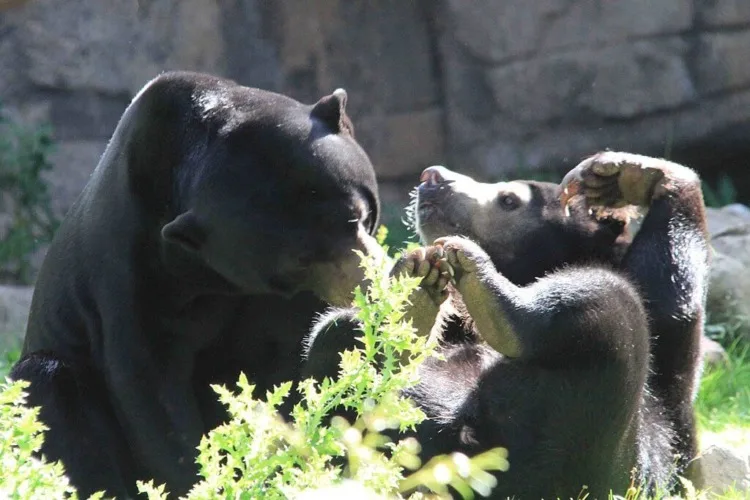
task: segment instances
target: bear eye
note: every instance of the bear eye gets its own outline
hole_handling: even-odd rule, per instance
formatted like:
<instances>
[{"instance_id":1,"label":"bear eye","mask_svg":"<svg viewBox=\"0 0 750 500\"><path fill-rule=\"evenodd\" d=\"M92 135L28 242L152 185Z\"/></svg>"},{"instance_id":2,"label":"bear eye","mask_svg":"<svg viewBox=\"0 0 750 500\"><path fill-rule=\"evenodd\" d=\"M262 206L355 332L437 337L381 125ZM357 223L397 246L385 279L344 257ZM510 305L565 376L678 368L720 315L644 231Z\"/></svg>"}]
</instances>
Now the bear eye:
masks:
<instances>
[{"instance_id":1,"label":"bear eye","mask_svg":"<svg viewBox=\"0 0 750 500\"><path fill-rule=\"evenodd\" d=\"M359 214L356 218L349 220L348 222L356 224L362 224L367 232L371 235L374 231L374 227L376 219L374 211L369 208L366 202L361 201L356 204L356 209Z\"/></svg>"},{"instance_id":2,"label":"bear eye","mask_svg":"<svg viewBox=\"0 0 750 500\"><path fill-rule=\"evenodd\" d=\"M516 209L520 205L520 201L517 196L511 193L504 193L499 196L499 203L504 209L511 210Z\"/></svg>"},{"instance_id":3,"label":"bear eye","mask_svg":"<svg viewBox=\"0 0 750 500\"><path fill-rule=\"evenodd\" d=\"M371 211L367 210L363 216L363 220L362 221L365 228L370 234L373 230L373 228L375 221L375 220Z\"/></svg>"}]
</instances>

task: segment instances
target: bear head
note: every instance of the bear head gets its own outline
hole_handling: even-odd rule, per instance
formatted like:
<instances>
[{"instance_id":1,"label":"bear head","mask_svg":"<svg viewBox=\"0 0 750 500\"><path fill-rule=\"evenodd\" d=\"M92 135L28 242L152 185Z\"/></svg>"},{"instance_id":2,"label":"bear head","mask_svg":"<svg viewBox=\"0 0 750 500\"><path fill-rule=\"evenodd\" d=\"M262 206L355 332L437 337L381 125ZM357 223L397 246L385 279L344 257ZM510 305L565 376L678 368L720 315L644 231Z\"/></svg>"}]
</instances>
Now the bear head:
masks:
<instances>
[{"instance_id":1,"label":"bear head","mask_svg":"<svg viewBox=\"0 0 750 500\"><path fill-rule=\"evenodd\" d=\"M622 253L625 220L609 216L599 217L588 208L581 196L571 200L567 207L560 202L561 189L559 185L547 182L519 181L483 183L439 165L423 170L412 207L416 229L423 243L429 246L436 238L452 235L464 236L476 242L488 253L499 272L518 285L524 285L563 265L593 261L614 263Z\"/></svg>"},{"instance_id":2,"label":"bear head","mask_svg":"<svg viewBox=\"0 0 750 500\"><path fill-rule=\"evenodd\" d=\"M174 274L234 293L290 296L306 290L333 304L347 304L353 287L363 278L354 249L369 253L380 251L373 237L379 214L378 190L372 163L354 138L352 126L345 110L347 95L341 88L313 105L305 105L283 95L239 85L229 80L187 72L166 73L149 83L134 100L128 149L131 190L154 212L159 214L163 262Z\"/></svg>"}]
</instances>

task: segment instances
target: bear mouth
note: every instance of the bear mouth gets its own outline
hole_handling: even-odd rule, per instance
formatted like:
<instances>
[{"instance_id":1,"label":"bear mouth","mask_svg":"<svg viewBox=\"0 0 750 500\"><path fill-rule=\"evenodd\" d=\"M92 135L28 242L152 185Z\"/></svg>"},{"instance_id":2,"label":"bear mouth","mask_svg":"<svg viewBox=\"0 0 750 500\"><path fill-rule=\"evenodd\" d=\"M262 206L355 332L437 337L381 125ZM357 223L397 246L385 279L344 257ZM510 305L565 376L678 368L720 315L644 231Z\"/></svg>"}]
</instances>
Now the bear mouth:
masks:
<instances>
[{"instance_id":1,"label":"bear mouth","mask_svg":"<svg viewBox=\"0 0 750 500\"><path fill-rule=\"evenodd\" d=\"M423 244L430 244L438 237L462 234L461 226L451 219L450 214L446 212L446 203L441 203L443 196L449 194L445 191L448 183L437 185L422 182L410 191L410 203L406 208L405 225L415 232Z\"/></svg>"},{"instance_id":2,"label":"bear mouth","mask_svg":"<svg viewBox=\"0 0 750 500\"><path fill-rule=\"evenodd\" d=\"M423 201L419 200L417 203L417 214L420 216L430 216L435 213L438 212L442 213L442 209L437 205L433 202L429 201Z\"/></svg>"},{"instance_id":3,"label":"bear mouth","mask_svg":"<svg viewBox=\"0 0 750 500\"><path fill-rule=\"evenodd\" d=\"M427 218L439 214L444 217L445 215L440 204L436 203L435 197L439 194L441 194L441 190L436 189L436 187L425 182L422 182L415 190L415 201L417 220L417 224L419 224L422 217Z\"/></svg>"},{"instance_id":4,"label":"bear mouth","mask_svg":"<svg viewBox=\"0 0 750 500\"><path fill-rule=\"evenodd\" d=\"M435 219L445 219L445 214L441 206L434 201L425 196L424 192L420 189L417 193L415 201L415 226L417 230L420 230L425 223L435 222Z\"/></svg>"},{"instance_id":5,"label":"bear mouth","mask_svg":"<svg viewBox=\"0 0 750 500\"><path fill-rule=\"evenodd\" d=\"M465 233L461 230L461 226L452 220L444 210L442 206L432 201L424 201L418 198L416 205L415 229L421 240L426 244L430 244L436 239L440 237L457 235Z\"/></svg>"}]
</instances>

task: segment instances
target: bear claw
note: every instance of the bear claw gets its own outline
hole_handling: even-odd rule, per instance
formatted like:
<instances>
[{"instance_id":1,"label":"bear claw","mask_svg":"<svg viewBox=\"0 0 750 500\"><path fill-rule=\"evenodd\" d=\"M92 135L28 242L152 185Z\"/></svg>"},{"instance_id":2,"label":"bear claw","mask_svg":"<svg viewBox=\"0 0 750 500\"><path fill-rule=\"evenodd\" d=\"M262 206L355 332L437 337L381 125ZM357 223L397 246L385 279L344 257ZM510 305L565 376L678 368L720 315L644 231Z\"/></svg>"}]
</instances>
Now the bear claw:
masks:
<instances>
[{"instance_id":1,"label":"bear claw","mask_svg":"<svg viewBox=\"0 0 750 500\"><path fill-rule=\"evenodd\" d=\"M568 203L574 195L583 194L589 205L619 208L628 205L646 206L650 203L655 189L664 176L662 170L650 165L654 163L648 158L626 153L610 152L602 152L584 160L565 175L561 183L562 189L559 201L569 216Z\"/></svg>"}]
</instances>

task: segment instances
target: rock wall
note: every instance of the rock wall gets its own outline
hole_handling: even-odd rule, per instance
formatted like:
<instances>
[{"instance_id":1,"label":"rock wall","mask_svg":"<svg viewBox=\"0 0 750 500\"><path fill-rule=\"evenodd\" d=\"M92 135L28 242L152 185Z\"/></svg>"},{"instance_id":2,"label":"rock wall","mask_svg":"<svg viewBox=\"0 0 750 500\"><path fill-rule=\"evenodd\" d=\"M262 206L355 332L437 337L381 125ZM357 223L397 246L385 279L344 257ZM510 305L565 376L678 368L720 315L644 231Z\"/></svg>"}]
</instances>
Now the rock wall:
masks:
<instances>
[{"instance_id":1,"label":"rock wall","mask_svg":"<svg viewBox=\"0 0 750 500\"><path fill-rule=\"evenodd\" d=\"M610 147L670 157L700 168L709 177L716 171L742 167L750 147L744 136L750 132L750 4L745 0L633 0L626 2L590 0L428 0L400 1L288 0L273 2L258 0L33 0L0 12L0 99L17 115L31 121L51 120L59 143L51 178L56 207L62 213L85 183L119 117L138 88L163 69L193 69L225 75L245 84L287 93L309 103L338 87L347 88L358 137L372 157L383 185L387 219L396 216L420 170L438 162L489 179L535 169L564 169L595 150ZM738 187L750 191L750 179L739 178Z\"/></svg>"}]
</instances>

